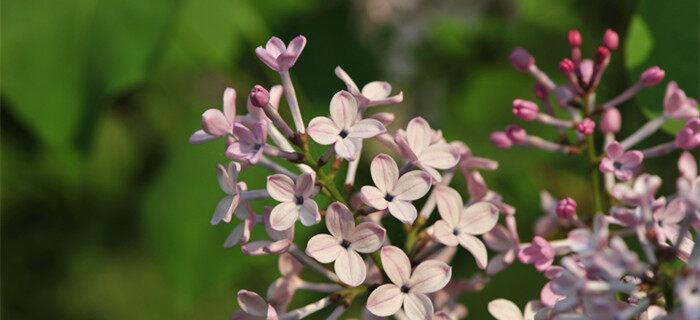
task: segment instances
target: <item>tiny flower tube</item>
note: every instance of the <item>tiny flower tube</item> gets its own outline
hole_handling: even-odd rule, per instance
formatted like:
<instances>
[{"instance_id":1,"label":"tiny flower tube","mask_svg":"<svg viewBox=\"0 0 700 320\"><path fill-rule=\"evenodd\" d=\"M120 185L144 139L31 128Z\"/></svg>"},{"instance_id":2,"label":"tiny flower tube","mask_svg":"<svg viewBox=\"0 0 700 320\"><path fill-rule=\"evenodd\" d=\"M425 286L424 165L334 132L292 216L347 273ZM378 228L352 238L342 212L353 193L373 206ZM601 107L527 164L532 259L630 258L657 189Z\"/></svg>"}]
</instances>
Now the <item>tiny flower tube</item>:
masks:
<instances>
[{"instance_id":1,"label":"tiny flower tube","mask_svg":"<svg viewBox=\"0 0 700 320\"><path fill-rule=\"evenodd\" d=\"M604 133L610 133L614 134L620 131L621 125L621 117L620 113L618 109L614 107L610 108L604 109L603 113L601 117L600 124L601 131Z\"/></svg>"},{"instance_id":2,"label":"tiny flower tube","mask_svg":"<svg viewBox=\"0 0 700 320\"><path fill-rule=\"evenodd\" d=\"M562 219L571 219L576 216L577 204L575 200L569 197L560 200L557 204L556 211L557 216Z\"/></svg>"},{"instance_id":3,"label":"tiny flower tube","mask_svg":"<svg viewBox=\"0 0 700 320\"><path fill-rule=\"evenodd\" d=\"M594 132L595 126L595 122L589 118L584 118L583 120L576 125L576 130L580 133L584 135L590 135Z\"/></svg>"},{"instance_id":4,"label":"tiny flower tube","mask_svg":"<svg viewBox=\"0 0 700 320\"><path fill-rule=\"evenodd\" d=\"M251 103L254 106L262 109L267 117L271 120L272 124L289 140L293 140L294 136L294 133L287 123L281 117L278 112L269 102L269 92L263 87L259 85L255 85L251 92Z\"/></svg>"},{"instance_id":5,"label":"tiny flower tube","mask_svg":"<svg viewBox=\"0 0 700 320\"><path fill-rule=\"evenodd\" d=\"M661 69L657 66L654 66L647 69L641 74L640 78L641 82L644 87L652 87L657 85L664 79L665 75L665 71Z\"/></svg>"},{"instance_id":6,"label":"tiny flower tube","mask_svg":"<svg viewBox=\"0 0 700 320\"><path fill-rule=\"evenodd\" d=\"M593 73L589 85L589 91L594 90L598 85L602 76L610 61L610 50L603 46L597 48L596 55L596 61L594 67Z\"/></svg>"},{"instance_id":7,"label":"tiny flower tube","mask_svg":"<svg viewBox=\"0 0 700 320\"><path fill-rule=\"evenodd\" d=\"M532 147L546 151L553 152L557 152L569 155L572 154L578 154L579 151L575 148L546 140L536 136L528 135L525 140L523 145L526 146Z\"/></svg>"},{"instance_id":8,"label":"tiny flower tube","mask_svg":"<svg viewBox=\"0 0 700 320\"><path fill-rule=\"evenodd\" d=\"M514 115L521 119L525 121L531 121L536 119L539 111L537 104L531 101L519 99L515 99L512 103L512 111Z\"/></svg>"},{"instance_id":9,"label":"tiny flower tube","mask_svg":"<svg viewBox=\"0 0 700 320\"><path fill-rule=\"evenodd\" d=\"M501 149L506 149L510 148L513 144L512 140L508 137L507 133L502 131L497 131L492 133L491 132L490 138L491 142L497 147Z\"/></svg>"},{"instance_id":10,"label":"tiny flower tube","mask_svg":"<svg viewBox=\"0 0 700 320\"><path fill-rule=\"evenodd\" d=\"M628 137L621 142L624 149L628 149L642 141L654 133L665 123L668 118L663 114L649 121Z\"/></svg>"},{"instance_id":11,"label":"tiny flower tube","mask_svg":"<svg viewBox=\"0 0 700 320\"><path fill-rule=\"evenodd\" d=\"M574 126L572 121L560 119L547 114L539 113L538 112L536 120L541 123L555 127L560 128L571 128Z\"/></svg>"},{"instance_id":12,"label":"tiny flower tube","mask_svg":"<svg viewBox=\"0 0 700 320\"><path fill-rule=\"evenodd\" d=\"M517 145L522 144L524 143L527 136L527 134L526 130L521 127L517 125L511 125L507 126L505 131L507 136L512 142L512 143Z\"/></svg>"},{"instance_id":13,"label":"tiny flower tube","mask_svg":"<svg viewBox=\"0 0 700 320\"><path fill-rule=\"evenodd\" d=\"M619 38L617 32L611 29L607 29L604 34L602 43L607 49L611 50L615 50L618 48L619 42Z\"/></svg>"}]
</instances>

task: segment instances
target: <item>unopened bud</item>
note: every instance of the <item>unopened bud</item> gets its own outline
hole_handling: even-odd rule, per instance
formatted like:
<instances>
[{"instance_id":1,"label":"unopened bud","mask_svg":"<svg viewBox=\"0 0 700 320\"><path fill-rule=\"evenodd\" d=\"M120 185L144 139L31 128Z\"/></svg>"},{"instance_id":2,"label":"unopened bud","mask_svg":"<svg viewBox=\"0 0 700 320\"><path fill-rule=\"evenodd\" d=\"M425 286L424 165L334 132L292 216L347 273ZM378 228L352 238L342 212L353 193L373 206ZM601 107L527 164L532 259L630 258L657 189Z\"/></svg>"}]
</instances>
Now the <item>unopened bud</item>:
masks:
<instances>
[{"instance_id":1,"label":"unopened bud","mask_svg":"<svg viewBox=\"0 0 700 320\"><path fill-rule=\"evenodd\" d=\"M578 30L574 29L573 29L568 32L568 41L571 47L578 47L582 44L582 39L581 35Z\"/></svg>"},{"instance_id":2,"label":"unopened bud","mask_svg":"<svg viewBox=\"0 0 700 320\"><path fill-rule=\"evenodd\" d=\"M569 74L573 72L575 67L574 63L570 59L566 58L560 62L559 67L560 71L564 74Z\"/></svg>"},{"instance_id":3,"label":"unopened bud","mask_svg":"<svg viewBox=\"0 0 700 320\"><path fill-rule=\"evenodd\" d=\"M534 85L533 89L535 96L542 100L546 99L549 93L549 90L543 85L538 82Z\"/></svg>"},{"instance_id":4,"label":"unopened bud","mask_svg":"<svg viewBox=\"0 0 700 320\"><path fill-rule=\"evenodd\" d=\"M531 56L529 52L522 48L518 47L511 53L510 58L512 64L518 71L523 72L527 72L531 65L535 64L535 59Z\"/></svg>"},{"instance_id":5,"label":"unopened bud","mask_svg":"<svg viewBox=\"0 0 700 320\"><path fill-rule=\"evenodd\" d=\"M583 120L576 125L576 130L580 133L584 135L591 135L594 131L595 126L595 122L589 118L584 118Z\"/></svg>"},{"instance_id":6,"label":"unopened bud","mask_svg":"<svg viewBox=\"0 0 700 320\"><path fill-rule=\"evenodd\" d=\"M521 119L525 121L531 121L536 119L539 111L538 106L534 102L520 99L515 99L512 104L512 111L514 115Z\"/></svg>"},{"instance_id":7,"label":"unopened bud","mask_svg":"<svg viewBox=\"0 0 700 320\"><path fill-rule=\"evenodd\" d=\"M618 48L619 42L619 38L617 32L611 29L607 29L603 37L603 45L609 49L611 50L615 50Z\"/></svg>"},{"instance_id":8,"label":"unopened bud","mask_svg":"<svg viewBox=\"0 0 700 320\"><path fill-rule=\"evenodd\" d=\"M559 218L564 219L570 219L576 216L577 204L575 200L569 197L567 197L558 202L556 209L556 213Z\"/></svg>"},{"instance_id":9,"label":"unopened bud","mask_svg":"<svg viewBox=\"0 0 700 320\"><path fill-rule=\"evenodd\" d=\"M255 85L253 89L251 91L251 101L252 105L259 108L263 108L266 107L269 102L270 96L269 97L269 92L263 87L259 85Z\"/></svg>"},{"instance_id":10,"label":"unopened bud","mask_svg":"<svg viewBox=\"0 0 700 320\"><path fill-rule=\"evenodd\" d=\"M596 53L596 57L598 61L602 61L606 59L610 56L610 51L608 48L601 46L602 47L598 47Z\"/></svg>"},{"instance_id":11,"label":"unopened bud","mask_svg":"<svg viewBox=\"0 0 700 320\"><path fill-rule=\"evenodd\" d=\"M490 138L491 142L497 147L501 149L507 149L511 147L513 143L512 142L506 133L502 131L498 131L491 133Z\"/></svg>"},{"instance_id":12,"label":"unopened bud","mask_svg":"<svg viewBox=\"0 0 700 320\"><path fill-rule=\"evenodd\" d=\"M657 66L654 66L649 68L642 73L640 77L642 84L646 87L652 87L658 84L663 80L665 76L665 72Z\"/></svg>"},{"instance_id":13,"label":"unopened bud","mask_svg":"<svg viewBox=\"0 0 700 320\"><path fill-rule=\"evenodd\" d=\"M508 126L507 126L505 131L507 136L512 142L514 144L518 145L524 143L527 137L527 133L526 130L521 127L517 125L510 125Z\"/></svg>"},{"instance_id":14,"label":"unopened bud","mask_svg":"<svg viewBox=\"0 0 700 320\"><path fill-rule=\"evenodd\" d=\"M620 131L621 125L621 115L618 109L614 107L606 108L601 118L600 123L600 128L603 133L616 133Z\"/></svg>"}]
</instances>

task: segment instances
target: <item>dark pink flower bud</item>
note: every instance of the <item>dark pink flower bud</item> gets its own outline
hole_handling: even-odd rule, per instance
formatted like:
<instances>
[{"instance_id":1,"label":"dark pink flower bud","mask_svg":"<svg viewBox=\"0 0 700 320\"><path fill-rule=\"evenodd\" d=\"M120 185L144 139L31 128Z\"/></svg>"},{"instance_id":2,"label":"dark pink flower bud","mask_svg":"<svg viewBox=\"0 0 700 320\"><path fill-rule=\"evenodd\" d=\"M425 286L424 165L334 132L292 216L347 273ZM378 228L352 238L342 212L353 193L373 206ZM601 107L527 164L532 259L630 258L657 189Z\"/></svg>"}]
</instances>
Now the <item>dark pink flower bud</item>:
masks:
<instances>
[{"instance_id":1,"label":"dark pink flower bud","mask_svg":"<svg viewBox=\"0 0 700 320\"><path fill-rule=\"evenodd\" d=\"M621 125L621 115L618 109L614 107L605 109L601 118L600 125L601 131L604 133L615 133L619 132Z\"/></svg>"},{"instance_id":2,"label":"dark pink flower bud","mask_svg":"<svg viewBox=\"0 0 700 320\"><path fill-rule=\"evenodd\" d=\"M619 42L619 38L617 32L611 29L607 29L603 37L603 44L604 46L611 50L615 50L618 48Z\"/></svg>"},{"instance_id":3,"label":"dark pink flower bud","mask_svg":"<svg viewBox=\"0 0 700 320\"><path fill-rule=\"evenodd\" d=\"M560 71L564 74L569 74L573 72L575 67L575 64L570 59L566 58L560 62L559 67Z\"/></svg>"},{"instance_id":4,"label":"dark pink flower bud","mask_svg":"<svg viewBox=\"0 0 700 320\"><path fill-rule=\"evenodd\" d=\"M530 67L535 63L535 59L531 56L529 52L524 49L518 46L510 55L510 59L512 64L518 71L523 72L527 72Z\"/></svg>"},{"instance_id":5,"label":"dark pink flower bud","mask_svg":"<svg viewBox=\"0 0 700 320\"><path fill-rule=\"evenodd\" d=\"M526 130L521 127L517 125L510 125L508 126L507 126L505 131L507 136L512 142L514 144L518 145L524 143L527 136L527 134Z\"/></svg>"},{"instance_id":6,"label":"dark pink flower bud","mask_svg":"<svg viewBox=\"0 0 700 320\"><path fill-rule=\"evenodd\" d=\"M680 148L686 150L690 150L696 148L700 145L700 119L696 118L688 121L684 127L678 133L675 140L675 144Z\"/></svg>"},{"instance_id":7,"label":"dark pink flower bud","mask_svg":"<svg viewBox=\"0 0 700 320\"><path fill-rule=\"evenodd\" d=\"M536 97L543 100L546 99L549 93L548 89L543 85L538 82L538 83L535 84L533 89Z\"/></svg>"},{"instance_id":8,"label":"dark pink flower bud","mask_svg":"<svg viewBox=\"0 0 700 320\"><path fill-rule=\"evenodd\" d=\"M498 131L491 133L490 138L491 142L497 147L501 149L507 149L511 147L513 143L512 142L506 133L502 131Z\"/></svg>"},{"instance_id":9,"label":"dark pink flower bud","mask_svg":"<svg viewBox=\"0 0 700 320\"><path fill-rule=\"evenodd\" d=\"M251 102L253 106L260 108L264 108L269 103L270 95L269 97L269 92L263 87L259 85L255 85L253 89L251 91Z\"/></svg>"},{"instance_id":10,"label":"dark pink flower bud","mask_svg":"<svg viewBox=\"0 0 700 320\"><path fill-rule=\"evenodd\" d=\"M602 47L598 47L596 53L596 57L598 61L602 61L606 59L610 56L610 50L605 47L601 46Z\"/></svg>"},{"instance_id":11,"label":"dark pink flower bud","mask_svg":"<svg viewBox=\"0 0 700 320\"><path fill-rule=\"evenodd\" d=\"M569 197L567 197L558 202L556 209L556 213L559 218L564 219L570 219L576 216L577 204L575 200Z\"/></svg>"},{"instance_id":12,"label":"dark pink flower bud","mask_svg":"<svg viewBox=\"0 0 700 320\"><path fill-rule=\"evenodd\" d=\"M595 122L589 118L584 118L583 120L576 125L576 130L580 133L584 135L591 135L594 131L595 126Z\"/></svg>"},{"instance_id":13,"label":"dark pink flower bud","mask_svg":"<svg viewBox=\"0 0 700 320\"><path fill-rule=\"evenodd\" d=\"M654 66L649 68L642 73L640 77L642 84L646 87L652 87L658 84L663 80L665 76L665 72L657 66Z\"/></svg>"},{"instance_id":14,"label":"dark pink flower bud","mask_svg":"<svg viewBox=\"0 0 700 320\"><path fill-rule=\"evenodd\" d=\"M521 119L525 121L531 121L537 118L538 112L539 110L537 104L531 101L524 100L520 99L515 99L512 104L512 111L514 115Z\"/></svg>"},{"instance_id":15,"label":"dark pink flower bud","mask_svg":"<svg viewBox=\"0 0 700 320\"><path fill-rule=\"evenodd\" d=\"M581 35L578 30L574 29L573 29L568 32L568 41L571 47L578 47L582 44L582 39Z\"/></svg>"}]
</instances>

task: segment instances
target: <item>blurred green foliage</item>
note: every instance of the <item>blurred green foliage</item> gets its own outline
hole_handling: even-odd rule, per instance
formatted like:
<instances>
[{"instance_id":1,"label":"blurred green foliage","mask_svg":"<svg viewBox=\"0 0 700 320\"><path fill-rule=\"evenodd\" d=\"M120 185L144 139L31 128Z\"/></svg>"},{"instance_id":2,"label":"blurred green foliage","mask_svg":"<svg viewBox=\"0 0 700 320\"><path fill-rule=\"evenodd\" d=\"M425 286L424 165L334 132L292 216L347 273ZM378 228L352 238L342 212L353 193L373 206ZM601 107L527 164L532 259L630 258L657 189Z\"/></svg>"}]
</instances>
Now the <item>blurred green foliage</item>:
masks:
<instances>
[{"instance_id":1,"label":"blurred green foliage","mask_svg":"<svg viewBox=\"0 0 700 320\"><path fill-rule=\"evenodd\" d=\"M2 317L9 319L225 319L235 308L235 292L242 287L262 293L277 274L274 257L246 257L237 249L224 250L221 245L232 227L207 224L221 193L215 181L214 164L224 161L221 144L187 145L188 135L199 126L199 115L206 107L218 107L223 88L230 85L239 91L238 106L242 109L245 94L254 83L273 84L277 77L257 61L252 49L274 34L286 39L304 33L310 41L293 73L306 118L325 113L331 94L344 87L331 70L340 64L360 83L383 78L407 94L405 105L393 108L404 121L417 114L427 117L449 137L465 141L478 154L500 160L501 170L484 175L491 186L517 207L523 238L531 236L531 224L539 214L538 191L543 188L575 197L586 211L590 198L583 160L525 150L499 151L488 143L488 134L512 121L509 104L514 97L532 98L532 80L510 68L507 58L513 46L528 47L541 67L559 80L556 64L568 53L564 33L572 27L583 31L586 53L592 51L607 26L630 36L605 75L600 99L608 98L634 81L646 65L657 64L666 70L668 79L676 79L689 96L698 97L698 27L697 1L559 1L555 0L435 2L434 7L464 6L469 15L443 10L418 10L410 21L375 25L371 32L363 1L261 0L8 0L1 2L2 106ZM515 265L494 279L484 292L463 297L473 318L485 318L485 304L498 296L521 303L537 295L544 280L528 267ZM624 132L632 132L644 119L639 106L648 106L649 114L659 111L663 88L659 87L624 105ZM650 168L670 181L676 175L672 160L649 161ZM392 46L412 22L421 36L409 47ZM457 276L475 273L472 257L461 253L454 270ZM264 171L257 169L243 173L252 188L263 186ZM396 54L409 58L408 74L389 70ZM297 227L297 241L304 242L311 230ZM552 138L552 132L528 125L527 130ZM671 137L661 132L649 143L667 141ZM297 306L315 297L300 295Z\"/></svg>"}]
</instances>

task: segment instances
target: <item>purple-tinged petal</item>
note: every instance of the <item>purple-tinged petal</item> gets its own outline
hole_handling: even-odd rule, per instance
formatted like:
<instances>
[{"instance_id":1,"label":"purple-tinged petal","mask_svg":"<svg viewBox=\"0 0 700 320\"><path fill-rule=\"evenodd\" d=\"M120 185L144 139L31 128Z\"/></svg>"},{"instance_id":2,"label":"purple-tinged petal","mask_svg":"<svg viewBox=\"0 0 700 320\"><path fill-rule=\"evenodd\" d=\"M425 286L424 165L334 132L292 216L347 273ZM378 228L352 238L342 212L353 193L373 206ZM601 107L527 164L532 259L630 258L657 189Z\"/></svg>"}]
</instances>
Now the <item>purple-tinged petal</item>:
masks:
<instances>
[{"instance_id":1,"label":"purple-tinged petal","mask_svg":"<svg viewBox=\"0 0 700 320\"><path fill-rule=\"evenodd\" d=\"M432 303L429 298L425 295L420 293L408 293L404 299L403 305L406 316L411 320L421 320L430 319L430 318L434 312L434 309Z\"/></svg>"},{"instance_id":2,"label":"purple-tinged petal","mask_svg":"<svg viewBox=\"0 0 700 320\"><path fill-rule=\"evenodd\" d=\"M296 62L297 59L300 55L304 49L307 41L307 39L303 36L300 35L291 40L286 50L286 53L290 55L295 57L293 62L292 64Z\"/></svg>"},{"instance_id":3,"label":"purple-tinged petal","mask_svg":"<svg viewBox=\"0 0 700 320\"><path fill-rule=\"evenodd\" d=\"M498 208L493 204L486 202L478 202L466 208L460 217L458 228L460 231L474 235L479 235L490 231L497 223L499 216Z\"/></svg>"},{"instance_id":4,"label":"purple-tinged petal","mask_svg":"<svg viewBox=\"0 0 700 320\"><path fill-rule=\"evenodd\" d=\"M222 165L217 165L216 173L218 182L221 190L227 194L231 195L235 193L235 185L232 184L232 181L228 173L227 168Z\"/></svg>"},{"instance_id":5,"label":"purple-tinged petal","mask_svg":"<svg viewBox=\"0 0 700 320\"><path fill-rule=\"evenodd\" d=\"M290 239L285 239L281 240L272 242L267 246L264 248L265 252L266 252L270 254L277 255L282 253L287 252L292 243Z\"/></svg>"},{"instance_id":6,"label":"purple-tinged petal","mask_svg":"<svg viewBox=\"0 0 700 320\"><path fill-rule=\"evenodd\" d=\"M486 245L490 248L497 251L503 251L511 249L515 245L508 231L505 227L499 225L483 235L483 239Z\"/></svg>"},{"instance_id":7,"label":"purple-tinged petal","mask_svg":"<svg viewBox=\"0 0 700 320\"><path fill-rule=\"evenodd\" d=\"M386 192L394 189L399 177L399 171L396 162L389 155L383 154L378 154L373 160L370 167L370 171L372 179L379 191Z\"/></svg>"},{"instance_id":8,"label":"purple-tinged petal","mask_svg":"<svg viewBox=\"0 0 700 320\"><path fill-rule=\"evenodd\" d=\"M250 242L242 246L241 249L244 254L250 256L260 256L270 254L264 249L269 246L272 242L268 240L262 240Z\"/></svg>"},{"instance_id":9,"label":"purple-tinged petal","mask_svg":"<svg viewBox=\"0 0 700 320\"><path fill-rule=\"evenodd\" d=\"M261 47L256 47L255 52L258 58L266 65L273 70L278 71L280 71L279 65L278 65L276 57L271 56L265 48Z\"/></svg>"},{"instance_id":10,"label":"purple-tinged petal","mask_svg":"<svg viewBox=\"0 0 700 320\"><path fill-rule=\"evenodd\" d=\"M229 123L234 123L236 112L235 99L236 101L236 93L235 89L231 88L226 88L223 95L223 112L225 116Z\"/></svg>"},{"instance_id":11,"label":"purple-tinged petal","mask_svg":"<svg viewBox=\"0 0 700 320\"><path fill-rule=\"evenodd\" d=\"M628 168L634 168L636 167L643 161L644 157L643 153L639 151L634 150L634 151L625 152L622 156L620 156L619 160L622 165Z\"/></svg>"},{"instance_id":12,"label":"purple-tinged petal","mask_svg":"<svg viewBox=\"0 0 700 320\"><path fill-rule=\"evenodd\" d=\"M336 153L339 157L349 161L353 160L357 157L358 149L355 142L350 138L346 138L344 139L340 139L335 142L334 148Z\"/></svg>"},{"instance_id":13,"label":"purple-tinged petal","mask_svg":"<svg viewBox=\"0 0 700 320\"><path fill-rule=\"evenodd\" d=\"M487 264L488 258L486 249L484 245L477 237L464 233L459 233L458 237L460 244L471 253L474 257L479 268L484 269Z\"/></svg>"},{"instance_id":14,"label":"purple-tinged petal","mask_svg":"<svg viewBox=\"0 0 700 320\"><path fill-rule=\"evenodd\" d=\"M387 98L390 94L392 89L391 85L387 82L381 81L374 81L367 84L363 87L361 92L363 96L371 100L378 100Z\"/></svg>"},{"instance_id":15,"label":"purple-tinged petal","mask_svg":"<svg viewBox=\"0 0 700 320\"><path fill-rule=\"evenodd\" d=\"M284 53L287 49L284 43L280 38L276 37L271 37L266 44L265 49L272 57L277 58L280 54Z\"/></svg>"},{"instance_id":16,"label":"purple-tinged petal","mask_svg":"<svg viewBox=\"0 0 700 320\"><path fill-rule=\"evenodd\" d=\"M309 199L313 194L315 190L314 183L315 185L315 173L311 173L303 172L297 179L295 183L294 192L295 195L300 195Z\"/></svg>"},{"instance_id":17,"label":"purple-tinged petal","mask_svg":"<svg viewBox=\"0 0 700 320\"><path fill-rule=\"evenodd\" d=\"M291 202L282 202L275 206L272 210L270 217L270 224L272 228L279 231L286 230L292 227L296 221L299 217L299 209L295 203Z\"/></svg>"},{"instance_id":18,"label":"purple-tinged petal","mask_svg":"<svg viewBox=\"0 0 700 320\"><path fill-rule=\"evenodd\" d=\"M348 239L355 229L355 224L352 213L349 210L345 205L339 202L332 202L326 210L326 225L329 232L336 238L350 240Z\"/></svg>"},{"instance_id":19,"label":"purple-tinged petal","mask_svg":"<svg viewBox=\"0 0 700 320\"><path fill-rule=\"evenodd\" d=\"M611 158L612 159L616 159L620 157L624 152L624 150L622 146L616 141L614 141L608 145L606 149L607 156Z\"/></svg>"},{"instance_id":20,"label":"purple-tinged petal","mask_svg":"<svg viewBox=\"0 0 700 320\"><path fill-rule=\"evenodd\" d=\"M458 164L459 158L455 155L454 151L450 145L445 143L439 143L427 147L419 157L419 161L425 165L435 168L440 169L448 169L453 167Z\"/></svg>"},{"instance_id":21,"label":"purple-tinged petal","mask_svg":"<svg viewBox=\"0 0 700 320\"><path fill-rule=\"evenodd\" d=\"M410 148L415 154L420 155L429 145L431 141L432 134L432 130L426 120L421 117L416 117L410 121L407 127L406 134L407 141Z\"/></svg>"},{"instance_id":22,"label":"purple-tinged petal","mask_svg":"<svg viewBox=\"0 0 700 320\"><path fill-rule=\"evenodd\" d=\"M189 139L189 143L194 144L198 144L218 139L220 137L212 135L211 135L207 133L203 130L197 130L191 135Z\"/></svg>"},{"instance_id":23,"label":"purple-tinged petal","mask_svg":"<svg viewBox=\"0 0 700 320\"><path fill-rule=\"evenodd\" d=\"M324 234L319 234L312 237L309 241L306 248L306 253L321 263L329 263L335 261L340 253L345 250L340 244L339 240L330 235Z\"/></svg>"},{"instance_id":24,"label":"purple-tinged petal","mask_svg":"<svg viewBox=\"0 0 700 320\"><path fill-rule=\"evenodd\" d=\"M333 97L330 103L330 113L332 121L341 129L349 129L354 124L357 117L357 103L354 97L348 91L338 91Z\"/></svg>"},{"instance_id":25,"label":"purple-tinged petal","mask_svg":"<svg viewBox=\"0 0 700 320\"><path fill-rule=\"evenodd\" d=\"M316 117L310 121L307 130L311 138L316 142L323 145L328 145L332 144L341 139L339 135L341 129L339 129L336 125L331 119L324 117Z\"/></svg>"},{"instance_id":26,"label":"purple-tinged petal","mask_svg":"<svg viewBox=\"0 0 700 320\"><path fill-rule=\"evenodd\" d=\"M393 216L402 222L408 224L412 224L415 220L417 216L417 211L414 205L409 202L400 200L396 200L389 202L387 207L391 215Z\"/></svg>"},{"instance_id":27,"label":"purple-tinged petal","mask_svg":"<svg viewBox=\"0 0 700 320\"><path fill-rule=\"evenodd\" d=\"M433 226L433 237L441 243L447 246L455 246L459 244L458 238L454 235L454 228L447 223L443 220L437 220Z\"/></svg>"},{"instance_id":28,"label":"purple-tinged petal","mask_svg":"<svg viewBox=\"0 0 700 320\"><path fill-rule=\"evenodd\" d=\"M421 263L416 267L411 276L409 281L409 285L412 293L430 293L435 292L443 288L451 280L452 270L450 266L443 262L438 260L428 260Z\"/></svg>"},{"instance_id":29,"label":"purple-tinged petal","mask_svg":"<svg viewBox=\"0 0 700 320\"><path fill-rule=\"evenodd\" d=\"M678 169L683 177L689 180L693 179L697 176L698 172L697 164L692 154L688 151L684 151L679 158L678 163Z\"/></svg>"},{"instance_id":30,"label":"purple-tinged petal","mask_svg":"<svg viewBox=\"0 0 700 320\"><path fill-rule=\"evenodd\" d=\"M349 75L339 66L338 65L335 69L335 73L338 78L346 84L347 88L348 91L355 95L359 95L361 94L358 87Z\"/></svg>"},{"instance_id":31,"label":"purple-tinged petal","mask_svg":"<svg viewBox=\"0 0 700 320\"><path fill-rule=\"evenodd\" d=\"M238 205L240 197L236 196L230 196L230 195L221 199L217 205L215 212L213 216L210 221L211 225L215 225L223 221L227 223L230 223L233 216L235 210Z\"/></svg>"},{"instance_id":32,"label":"purple-tinged petal","mask_svg":"<svg viewBox=\"0 0 700 320\"><path fill-rule=\"evenodd\" d=\"M386 230L374 222L362 222L353 231L348 240L349 240L351 244L350 248L362 253L371 253L378 250L384 243L386 234Z\"/></svg>"},{"instance_id":33,"label":"purple-tinged petal","mask_svg":"<svg viewBox=\"0 0 700 320\"><path fill-rule=\"evenodd\" d=\"M504 299L497 299L488 303L487 307L489 312L492 316L498 320L524 320L523 316L519 308L512 302L508 300Z\"/></svg>"},{"instance_id":34,"label":"purple-tinged petal","mask_svg":"<svg viewBox=\"0 0 700 320\"><path fill-rule=\"evenodd\" d=\"M334 264L334 269L340 280L345 283L351 286L358 286L363 283L366 277L366 271L367 273L365 262L359 254L353 250L345 249L341 250Z\"/></svg>"},{"instance_id":35,"label":"purple-tinged petal","mask_svg":"<svg viewBox=\"0 0 700 320\"><path fill-rule=\"evenodd\" d=\"M431 177L425 172L418 170L414 170L402 175L398 180L393 190L391 190L391 194L398 200L411 201L419 199L425 195L429 191L431 184Z\"/></svg>"},{"instance_id":36,"label":"purple-tinged petal","mask_svg":"<svg viewBox=\"0 0 700 320\"><path fill-rule=\"evenodd\" d=\"M464 210L463 205L463 200L457 191L449 187L440 185L435 187L435 197L439 213L443 220L453 227L457 226L460 218Z\"/></svg>"},{"instance_id":37,"label":"purple-tinged petal","mask_svg":"<svg viewBox=\"0 0 700 320\"><path fill-rule=\"evenodd\" d=\"M207 109L202 115L202 129L208 134L219 137L226 135L231 129L231 125L224 115L220 110L216 109Z\"/></svg>"},{"instance_id":38,"label":"purple-tinged petal","mask_svg":"<svg viewBox=\"0 0 700 320\"><path fill-rule=\"evenodd\" d=\"M299 275L303 269L303 265L295 258L289 254L281 254L278 260L278 268L282 276L287 276Z\"/></svg>"},{"instance_id":39,"label":"purple-tinged petal","mask_svg":"<svg viewBox=\"0 0 700 320\"><path fill-rule=\"evenodd\" d=\"M291 178L286 175L280 174L275 174L267 177L267 181L266 188L271 197L275 200L282 202L291 202L295 201L294 186L294 182Z\"/></svg>"},{"instance_id":40,"label":"purple-tinged petal","mask_svg":"<svg viewBox=\"0 0 700 320\"><path fill-rule=\"evenodd\" d=\"M494 275L503 270L503 269L510 264L505 261L505 257L507 253L502 253L497 255L490 260L489 261L486 268L486 274L489 275ZM507 251L510 252L512 251Z\"/></svg>"},{"instance_id":41,"label":"purple-tinged petal","mask_svg":"<svg viewBox=\"0 0 700 320\"><path fill-rule=\"evenodd\" d=\"M411 267L409 259L403 251L397 247L393 246L386 246L382 248L380 255L383 267L385 272L391 281L398 286L408 283L411 275Z\"/></svg>"},{"instance_id":42,"label":"purple-tinged petal","mask_svg":"<svg viewBox=\"0 0 700 320\"><path fill-rule=\"evenodd\" d=\"M265 316L267 313L268 305L263 298L262 298L257 294L253 292L245 290L240 290L237 295L237 299L238 303L242 310L251 315L256 316Z\"/></svg>"},{"instance_id":43,"label":"purple-tinged petal","mask_svg":"<svg viewBox=\"0 0 700 320\"><path fill-rule=\"evenodd\" d=\"M380 121L373 119L367 118L369 119L363 119L351 126L349 130L348 137L351 138L358 138L365 139L374 137L378 135L386 132L386 128L384 126Z\"/></svg>"},{"instance_id":44,"label":"purple-tinged petal","mask_svg":"<svg viewBox=\"0 0 700 320\"><path fill-rule=\"evenodd\" d=\"M369 295L366 308L374 315L382 317L388 317L398 312L404 302L405 294L401 292L399 287L393 284L385 284L378 287Z\"/></svg>"},{"instance_id":45,"label":"purple-tinged petal","mask_svg":"<svg viewBox=\"0 0 700 320\"><path fill-rule=\"evenodd\" d=\"M244 235L244 233L246 229L244 228L244 224L238 224L232 231L227 238L224 243L224 248L230 248L235 246L242 242Z\"/></svg>"},{"instance_id":46,"label":"purple-tinged petal","mask_svg":"<svg viewBox=\"0 0 700 320\"><path fill-rule=\"evenodd\" d=\"M299 214L299 218L303 225L308 226L314 225L319 223L321 219L320 213L317 205L315 201L310 199L304 199L303 203L298 209Z\"/></svg>"},{"instance_id":47,"label":"purple-tinged petal","mask_svg":"<svg viewBox=\"0 0 700 320\"><path fill-rule=\"evenodd\" d=\"M614 161L612 160L608 157L604 157L601 161L599 166L599 170L604 173L608 173L616 171L615 170Z\"/></svg>"},{"instance_id":48,"label":"purple-tinged petal","mask_svg":"<svg viewBox=\"0 0 700 320\"><path fill-rule=\"evenodd\" d=\"M360 196L363 202L368 205L378 210L383 210L388 207L388 203L385 199L385 193L381 191L377 188L372 186L363 186L360 191Z\"/></svg>"},{"instance_id":49,"label":"purple-tinged petal","mask_svg":"<svg viewBox=\"0 0 700 320\"><path fill-rule=\"evenodd\" d=\"M417 166L428 174L431 178L433 183L438 183L442 181L442 178L440 172L431 166L425 165L421 162L418 162L414 164Z\"/></svg>"}]
</instances>

